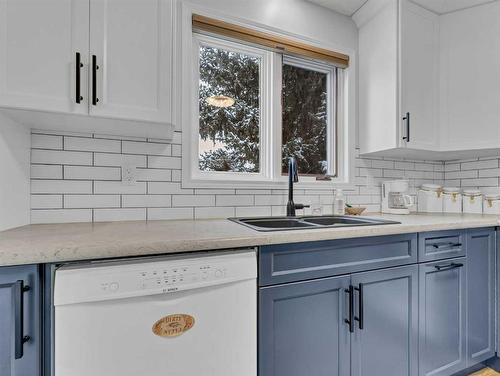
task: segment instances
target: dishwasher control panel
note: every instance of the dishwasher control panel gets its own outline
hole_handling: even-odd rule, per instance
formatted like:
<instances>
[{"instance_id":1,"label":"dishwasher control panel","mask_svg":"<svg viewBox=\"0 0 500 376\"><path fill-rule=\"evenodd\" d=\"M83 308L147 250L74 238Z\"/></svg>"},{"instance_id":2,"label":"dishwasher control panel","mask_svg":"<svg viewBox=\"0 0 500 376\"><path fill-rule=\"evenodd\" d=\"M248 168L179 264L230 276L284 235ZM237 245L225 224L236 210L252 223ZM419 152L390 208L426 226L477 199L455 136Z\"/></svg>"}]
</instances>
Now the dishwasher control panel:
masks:
<instances>
[{"instance_id":1,"label":"dishwasher control panel","mask_svg":"<svg viewBox=\"0 0 500 376\"><path fill-rule=\"evenodd\" d=\"M67 304L100 300L106 300L129 297L175 292L257 278L257 269L256 252L252 250L199 257L166 257L141 261L117 262L103 263L99 265L84 265L79 268L74 266L62 267L56 271L56 282L54 292L54 305Z\"/></svg>"},{"instance_id":2,"label":"dishwasher control panel","mask_svg":"<svg viewBox=\"0 0 500 376\"><path fill-rule=\"evenodd\" d=\"M141 289L146 289L162 287L173 287L181 285L223 279L226 275L228 266L222 263L202 263L204 264L186 265L180 265L172 267L155 268L142 271L139 274Z\"/></svg>"}]
</instances>

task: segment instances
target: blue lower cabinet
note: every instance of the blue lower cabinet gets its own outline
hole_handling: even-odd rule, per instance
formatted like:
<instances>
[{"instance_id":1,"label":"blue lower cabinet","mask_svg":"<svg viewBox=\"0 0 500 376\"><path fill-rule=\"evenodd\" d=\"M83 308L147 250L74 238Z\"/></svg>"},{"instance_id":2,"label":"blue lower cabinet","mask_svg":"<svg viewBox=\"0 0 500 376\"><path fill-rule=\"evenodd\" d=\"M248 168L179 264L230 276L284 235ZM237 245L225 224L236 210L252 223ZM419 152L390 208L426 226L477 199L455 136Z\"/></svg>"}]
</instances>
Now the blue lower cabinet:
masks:
<instances>
[{"instance_id":1,"label":"blue lower cabinet","mask_svg":"<svg viewBox=\"0 0 500 376\"><path fill-rule=\"evenodd\" d=\"M419 265L419 375L424 376L444 376L451 375L466 368L466 271L467 267L465 258L457 258Z\"/></svg>"},{"instance_id":2,"label":"blue lower cabinet","mask_svg":"<svg viewBox=\"0 0 500 376\"><path fill-rule=\"evenodd\" d=\"M418 265L409 266L357 274L353 274L351 282L355 289L355 308L354 312L356 327L351 339L351 364L353 376L417 376L418 364Z\"/></svg>"},{"instance_id":3,"label":"blue lower cabinet","mask_svg":"<svg viewBox=\"0 0 500 376\"><path fill-rule=\"evenodd\" d=\"M475 230L468 230L467 235L467 368L492 357L495 355L495 284L496 280L495 275L496 250L494 229L479 229Z\"/></svg>"},{"instance_id":4,"label":"blue lower cabinet","mask_svg":"<svg viewBox=\"0 0 500 376\"><path fill-rule=\"evenodd\" d=\"M350 347L349 324L345 322L349 315L349 277L335 277L303 282L299 282L260 289L259 338L259 376L348 376L350 372Z\"/></svg>"},{"instance_id":5,"label":"blue lower cabinet","mask_svg":"<svg viewBox=\"0 0 500 376\"><path fill-rule=\"evenodd\" d=\"M37 266L17 266L0 268L0 376L40 376L40 290L40 284Z\"/></svg>"}]
</instances>

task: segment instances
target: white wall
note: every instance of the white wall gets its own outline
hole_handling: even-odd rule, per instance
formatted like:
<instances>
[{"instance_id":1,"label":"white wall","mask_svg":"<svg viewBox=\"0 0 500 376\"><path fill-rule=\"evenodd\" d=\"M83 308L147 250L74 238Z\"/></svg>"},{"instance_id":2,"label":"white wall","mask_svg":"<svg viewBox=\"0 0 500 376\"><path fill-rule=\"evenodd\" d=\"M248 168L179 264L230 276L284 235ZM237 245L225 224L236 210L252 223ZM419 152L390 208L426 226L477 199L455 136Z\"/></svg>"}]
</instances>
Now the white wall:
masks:
<instances>
[{"instance_id":1,"label":"white wall","mask_svg":"<svg viewBox=\"0 0 500 376\"><path fill-rule=\"evenodd\" d=\"M273 28L307 37L333 45L337 45L339 48L357 50L358 40L357 28L351 18L337 13L309 2L302 0L192 0L188 2L226 13L230 16L243 18L251 21L260 23Z\"/></svg>"},{"instance_id":2,"label":"white wall","mask_svg":"<svg viewBox=\"0 0 500 376\"><path fill-rule=\"evenodd\" d=\"M29 223L30 195L30 133L28 129L14 122L0 114L0 231L10 228L24 225Z\"/></svg>"}]
</instances>

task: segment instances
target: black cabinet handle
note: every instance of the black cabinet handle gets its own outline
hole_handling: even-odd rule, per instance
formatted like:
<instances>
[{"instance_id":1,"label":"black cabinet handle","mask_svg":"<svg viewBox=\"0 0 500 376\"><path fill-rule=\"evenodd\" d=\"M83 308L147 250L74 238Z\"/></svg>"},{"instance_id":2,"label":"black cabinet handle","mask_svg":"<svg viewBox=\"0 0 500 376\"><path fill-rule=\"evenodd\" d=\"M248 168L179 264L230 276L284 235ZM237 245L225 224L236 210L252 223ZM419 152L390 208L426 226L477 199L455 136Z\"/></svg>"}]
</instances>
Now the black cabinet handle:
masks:
<instances>
[{"instance_id":1,"label":"black cabinet handle","mask_svg":"<svg viewBox=\"0 0 500 376\"><path fill-rule=\"evenodd\" d=\"M363 330L364 324L364 317L363 296L363 285L364 284L360 283L358 288L354 288L358 293L358 310L359 308L358 316L355 316L353 320L358 321L358 325L360 330Z\"/></svg>"},{"instance_id":2,"label":"black cabinet handle","mask_svg":"<svg viewBox=\"0 0 500 376\"><path fill-rule=\"evenodd\" d=\"M434 266L437 271L441 271L450 270L458 268L463 267L463 264L461 263L451 263L447 265L436 265Z\"/></svg>"},{"instance_id":3,"label":"black cabinet handle","mask_svg":"<svg viewBox=\"0 0 500 376\"><path fill-rule=\"evenodd\" d=\"M92 103L95 107L99 101L98 97L97 96L97 69L98 71L99 67L97 64L97 60L96 55L92 55Z\"/></svg>"},{"instance_id":4,"label":"black cabinet handle","mask_svg":"<svg viewBox=\"0 0 500 376\"><path fill-rule=\"evenodd\" d=\"M25 286L23 280L19 280L13 283L0 285L0 288L12 288L12 298L14 310L14 353L15 359L21 359L23 356L23 350L24 344L30 340L30 336L24 335L24 293L30 290L30 286Z\"/></svg>"},{"instance_id":5,"label":"black cabinet handle","mask_svg":"<svg viewBox=\"0 0 500 376\"><path fill-rule=\"evenodd\" d=\"M433 244L433 247L437 249L446 248L457 248L462 246L462 244L460 243L455 243L449 242L451 243L439 243Z\"/></svg>"},{"instance_id":6,"label":"black cabinet handle","mask_svg":"<svg viewBox=\"0 0 500 376\"><path fill-rule=\"evenodd\" d=\"M408 111L403 119L406 123L406 136L403 137L403 141L404 140L409 143L410 141L410 114Z\"/></svg>"},{"instance_id":7,"label":"black cabinet handle","mask_svg":"<svg viewBox=\"0 0 500 376\"><path fill-rule=\"evenodd\" d=\"M354 288L351 284L348 289L345 289L345 293L349 294L348 295L348 312L349 318L343 321L349 325L349 332L352 333L354 332L354 322L353 318L354 314Z\"/></svg>"},{"instance_id":8,"label":"black cabinet handle","mask_svg":"<svg viewBox=\"0 0 500 376\"><path fill-rule=\"evenodd\" d=\"M76 70L76 83L75 88L76 92L75 94L76 104L80 104L83 99L81 95L81 67L82 69L83 65L81 62L81 54L78 52L76 52L76 62L75 66Z\"/></svg>"}]
</instances>

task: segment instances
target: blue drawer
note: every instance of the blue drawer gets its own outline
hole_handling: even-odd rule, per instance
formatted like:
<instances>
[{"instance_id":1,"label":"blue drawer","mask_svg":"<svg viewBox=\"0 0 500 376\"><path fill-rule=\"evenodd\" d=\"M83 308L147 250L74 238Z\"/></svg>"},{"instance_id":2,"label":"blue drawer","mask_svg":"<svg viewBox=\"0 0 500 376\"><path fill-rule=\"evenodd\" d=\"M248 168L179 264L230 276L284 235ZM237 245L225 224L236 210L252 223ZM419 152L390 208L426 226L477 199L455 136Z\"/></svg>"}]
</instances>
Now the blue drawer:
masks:
<instances>
[{"instance_id":1,"label":"blue drawer","mask_svg":"<svg viewBox=\"0 0 500 376\"><path fill-rule=\"evenodd\" d=\"M409 264L417 262L417 234L404 234L402 235L372 237L301 243L266 246L260 248L259 267L259 285L264 286L351 273L356 272Z\"/></svg>"},{"instance_id":2,"label":"blue drawer","mask_svg":"<svg viewBox=\"0 0 500 376\"><path fill-rule=\"evenodd\" d=\"M423 262L434 261L448 258L461 257L466 255L466 249L465 230L449 230L445 231L440 231L420 233L418 236L419 238L418 262Z\"/></svg>"}]
</instances>

